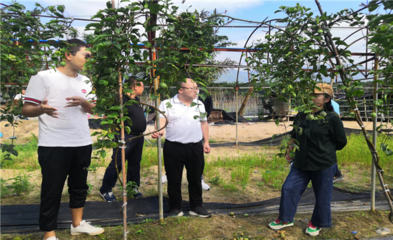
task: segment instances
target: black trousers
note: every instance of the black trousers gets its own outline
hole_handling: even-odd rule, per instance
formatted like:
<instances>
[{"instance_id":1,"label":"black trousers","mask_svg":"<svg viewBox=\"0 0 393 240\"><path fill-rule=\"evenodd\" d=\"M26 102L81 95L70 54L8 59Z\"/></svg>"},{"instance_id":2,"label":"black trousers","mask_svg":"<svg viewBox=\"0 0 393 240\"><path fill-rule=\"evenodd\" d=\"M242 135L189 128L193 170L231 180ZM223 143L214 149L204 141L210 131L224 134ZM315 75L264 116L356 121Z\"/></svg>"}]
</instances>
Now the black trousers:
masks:
<instances>
[{"instance_id":1,"label":"black trousers","mask_svg":"<svg viewBox=\"0 0 393 240\"><path fill-rule=\"evenodd\" d=\"M127 182L135 182L139 188L140 184L140 165L142 154L144 141L144 137L140 137L127 142L126 141L125 157L128 162L127 173ZM117 167L120 173L122 169L121 147L117 152L116 156L116 148L113 149L112 160L108 166L105 172L102 185L100 189L101 193L111 192L113 187L115 187L118 178L118 174L115 163L116 157L117 155ZM138 135L126 134L125 137L126 140L137 136Z\"/></svg>"},{"instance_id":2,"label":"black trousers","mask_svg":"<svg viewBox=\"0 0 393 240\"><path fill-rule=\"evenodd\" d=\"M165 140L163 154L164 152L164 161L168 184L169 205L171 209L181 209L181 204L182 200L181 189L182 175L184 166L186 167L188 184L190 208L193 208L198 206L202 206L202 194L201 177L204 167L204 157L202 141L197 143L184 144Z\"/></svg>"},{"instance_id":3,"label":"black trousers","mask_svg":"<svg viewBox=\"0 0 393 240\"><path fill-rule=\"evenodd\" d=\"M91 162L92 145L77 147L38 147L38 158L42 173L41 196L39 223L41 231L51 231L57 229L57 219L61 201L61 197L65 181L68 175L68 190L70 197L69 208L79 208L84 207L86 199L88 187L87 182L88 168Z\"/></svg>"}]
</instances>

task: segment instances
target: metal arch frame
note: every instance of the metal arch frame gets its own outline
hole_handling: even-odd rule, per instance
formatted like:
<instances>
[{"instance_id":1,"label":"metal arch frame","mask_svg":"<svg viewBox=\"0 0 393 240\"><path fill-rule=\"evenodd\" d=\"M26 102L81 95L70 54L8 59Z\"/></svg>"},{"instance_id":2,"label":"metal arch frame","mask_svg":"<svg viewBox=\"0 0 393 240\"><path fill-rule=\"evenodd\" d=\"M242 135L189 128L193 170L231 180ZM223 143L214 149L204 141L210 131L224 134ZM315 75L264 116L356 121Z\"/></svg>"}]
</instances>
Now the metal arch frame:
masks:
<instances>
[{"instance_id":1,"label":"metal arch frame","mask_svg":"<svg viewBox=\"0 0 393 240\"><path fill-rule=\"evenodd\" d=\"M365 56L366 60L355 64L366 64L366 69L361 70L360 72L365 72L364 76L366 79L368 78L370 69L368 67L368 62L373 60L378 62L378 58L374 53L369 54L367 49L368 37L366 37L366 42L365 53L351 54L354 55ZM279 26L274 27L270 24L259 23L260 25L253 28L255 28L249 36L246 43L245 48L248 42L248 41L256 30L260 28L268 28L268 33L270 34L273 28L279 29ZM213 51L220 51L243 52L255 52L259 49L239 49L233 48L235 49L225 48L214 48ZM151 46L155 46L154 41L155 31L149 33L149 42L154 44ZM239 87L238 82L238 77L242 58L241 56L238 66L233 66L238 68L238 72L236 82L236 91ZM216 26L219 27L246 28L249 28L253 26ZM358 32L363 30L365 28L361 28L353 32L344 39L346 40L350 37ZM368 6L362 8L347 15L350 15L361 11L367 8ZM40 15L36 15L40 17L60 18L60 17ZM72 18L73 20L86 21L86 19L78 18ZM155 87L157 87L159 79L155 78ZM150 48L150 56L151 60L155 58L155 52L152 57ZM203 67L216 67L218 66L212 65L206 65ZM358 39L350 44L349 46L360 40ZM162 212L160 210L160 221L162 217ZM112 5L114 8L114 0L112 0ZM340 18L334 22L336 23L340 21ZM124 232L124 238L126 238L126 232ZM373 4L379 4L383 1L378 2ZM0 3L2 6L8 6L4 4ZM94 22L98 20L87 20ZM181 50L185 50L188 48L181 48ZM368 56L373 56L372 58L368 59ZM152 77L154 77L154 72L152 72ZM275 20L269 20L270 23ZM368 28L366 28L367 32L368 34ZM197 66L203 66L202 64ZM119 79L120 83L121 81L120 77ZM334 70L329 69L333 72ZM337 84L337 77L336 82ZM159 48L156 49L159 50ZM121 92L121 86L120 89Z\"/></svg>"}]
</instances>

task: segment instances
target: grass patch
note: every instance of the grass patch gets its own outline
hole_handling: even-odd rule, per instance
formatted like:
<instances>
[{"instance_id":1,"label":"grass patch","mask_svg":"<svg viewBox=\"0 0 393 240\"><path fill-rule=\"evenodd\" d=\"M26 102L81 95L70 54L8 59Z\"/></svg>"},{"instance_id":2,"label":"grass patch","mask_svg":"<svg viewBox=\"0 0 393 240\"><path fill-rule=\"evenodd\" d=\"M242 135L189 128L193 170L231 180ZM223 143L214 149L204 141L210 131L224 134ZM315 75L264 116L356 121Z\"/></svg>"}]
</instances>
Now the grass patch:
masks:
<instances>
[{"instance_id":1,"label":"grass patch","mask_svg":"<svg viewBox=\"0 0 393 240\"><path fill-rule=\"evenodd\" d=\"M204 192L205 201L217 202L224 201L236 203L241 203L253 201L260 201L279 196L279 192L285 180L290 168L285 159L274 156L280 150L276 147L269 147L263 146L261 151L254 151L257 147L225 148L213 148L219 155L207 155L204 172L204 179L213 189L208 192ZM370 180L371 158L362 135L351 134L348 138L348 144L343 150L337 152L339 167L345 177L345 181L335 184L337 187L356 192L370 191ZM15 204L14 192L11 179L19 175L32 175L31 181L35 184L30 188L39 188L40 177L39 166L37 158L37 140L32 136L29 143L19 147L19 156L3 164L3 175L1 179L1 192L3 204ZM141 164L141 190L144 196L157 196L157 148L150 145L146 140L143 152ZM88 197L88 201L95 201L100 200L97 193L102 181L102 175L111 160L112 149L107 149L106 158L93 158L89 170L89 182L91 193ZM384 179L388 183L393 181L390 159L381 153L381 165L385 171ZM39 200L32 198L37 196L21 193L24 197L23 204L31 202L35 203ZM185 177L182 184L184 199L188 199L187 181ZM121 189L118 184L114 191L117 196L121 196ZM64 199L68 201L68 195L65 187ZM377 180L377 191L381 190ZM386 144L391 145L393 141L387 141ZM166 186L164 183L164 196Z\"/></svg>"},{"instance_id":2,"label":"grass patch","mask_svg":"<svg viewBox=\"0 0 393 240\"><path fill-rule=\"evenodd\" d=\"M343 166L356 168L367 169L371 169L372 157L370 152L367 146L363 134L352 134L347 137L348 143L346 147L342 150L337 152L337 159L339 160L339 164ZM379 153L380 159L380 163L381 167L389 167L393 157L391 156L386 156L381 150L381 144L383 139L385 139L384 143L392 147L393 143L393 138L386 139L380 135L377 139L377 144L376 148ZM390 169L383 169L388 172L390 176L393 172L393 169L389 168Z\"/></svg>"},{"instance_id":3,"label":"grass patch","mask_svg":"<svg viewBox=\"0 0 393 240\"><path fill-rule=\"evenodd\" d=\"M344 172L345 178L346 180L334 185L351 191L369 191L371 187L370 182L372 158L371 154L367 146L363 134L352 134L347 136L348 142L346 147L342 150L337 152L338 165L340 170ZM380 160L380 165L384 171L384 176L385 182L393 182L393 168L391 163L393 156L387 156L382 152L380 147L383 139L386 145L393 146L393 138L386 138L385 136L379 135L376 148L379 152ZM377 177L376 183L377 191L379 190L379 181Z\"/></svg>"},{"instance_id":4,"label":"grass patch","mask_svg":"<svg viewBox=\"0 0 393 240\"><path fill-rule=\"evenodd\" d=\"M5 160L4 157L4 153L2 153L2 157L1 166L2 169L25 169L29 171L40 169L37 158L38 142L38 138L34 135L32 134L27 143L23 145L15 145L14 148L18 153L18 156L11 155L11 160Z\"/></svg>"},{"instance_id":5,"label":"grass patch","mask_svg":"<svg viewBox=\"0 0 393 240\"><path fill-rule=\"evenodd\" d=\"M239 216L233 217L225 215L216 215L211 218L205 219L190 217L166 218L163 223L157 220L147 219L139 224L129 224L127 227L128 233L128 239L174 239L178 240L199 239L234 239L238 240L243 239L283 239L275 231L271 230L267 227L268 223L277 218L277 215L257 216ZM370 212L368 211L357 212L335 213L332 214L332 228L325 228L321 230L318 239L356 239L377 238L381 237L374 231L379 227L392 225L388 220L388 211L382 211ZM310 219L312 214L296 214L294 227L285 228L285 239L314 239L316 238L305 234L304 231L308 224L305 218ZM105 227L105 232L94 238L104 240L118 240L123 239L123 230L122 226L114 226L112 227ZM42 239L43 233L34 233L25 235L15 234L2 234L1 239L8 240L23 239L38 240ZM56 231L58 239L71 239L69 229ZM74 239L83 240L92 239L91 236L83 235L71 238ZM352 231L358 231L353 235Z\"/></svg>"},{"instance_id":6,"label":"grass patch","mask_svg":"<svg viewBox=\"0 0 393 240\"><path fill-rule=\"evenodd\" d=\"M143 149L142 155L141 168L148 168L152 166L157 166L158 164L157 156L158 152L157 148L148 146L147 147L146 143Z\"/></svg>"},{"instance_id":7,"label":"grass patch","mask_svg":"<svg viewBox=\"0 0 393 240\"><path fill-rule=\"evenodd\" d=\"M250 184L252 173L260 173L256 181L258 186L270 187L279 190L284 181L289 170L289 166L283 158L277 158L275 157L267 158L266 154L262 153L253 153L251 154L244 154L237 157L218 157L205 164L204 174L209 179L213 179L212 183L215 185L221 185L225 191L245 190L245 187Z\"/></svg>"}]
</instances>

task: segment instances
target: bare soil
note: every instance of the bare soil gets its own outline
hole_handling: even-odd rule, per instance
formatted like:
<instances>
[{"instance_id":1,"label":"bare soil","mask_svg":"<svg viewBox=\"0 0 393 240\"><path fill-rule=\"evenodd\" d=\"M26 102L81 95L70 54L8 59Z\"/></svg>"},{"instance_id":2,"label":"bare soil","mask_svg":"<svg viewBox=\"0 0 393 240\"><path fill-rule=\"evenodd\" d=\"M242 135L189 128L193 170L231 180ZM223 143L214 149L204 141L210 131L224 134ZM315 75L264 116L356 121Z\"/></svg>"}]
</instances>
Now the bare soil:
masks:
<instances>
[{"instance_id":1,"label":"bare soil","mask_svg":"<svg viewBox=\"0 0 393 240\"><path fill-rule=\"evenodd\" d=\"M278 216L267 216L250 215L250 217L217 215L209 219L204 219L187 217L166 219L165 224L158 221L151 221L147 223L128 226L129 239L315 239L304 234L310 215L297 214L295 218L295 227L287 228L282 232L276 232L268 229L267 224ZM333 227L321 231L320 239L356 239L377 238L382 237L375 232L379 226L393 230L393 226L388 220L388 212L384 211L377 212L362 212L336 213L332 215ZM254 202L279 197L281 193L277 190L264 191L258 184L261 178L260 169L255 169L251 174L249 183L242 191L234 192L228 192L213 185L210 191L203 191L204 202L219 202L242 203ZM279 134L291 130L290 122L281 122L278 127L272 122L265 122L261 123L238 124L238 142L245 142L254 141L270 137L274 134ZM22 204L38 204L41 175L39 170L33 171L10 169L1 169L1 179L9 179L19 175L31 175L30 181L33 190L28 195L20 196L9 196L1 199L1 205ZM214 161L219 157L234 157L245 154L260 153L269 156L276 154L278 150L274 148L270 148L239 146L213 148L211 154L205 156L207 162ZM157 196L158 170L157 166L141 169L141 192L146 196ZM210 139L214 142L236 142L236 125L210 125ZM32 133L38 136L38 122L34 118L20 124L16 129L15 135L18 139L18 144L26 144ZM88 197L88 201L103 201L97 194L105 171L105 167L100 167L89 174L88 181L92 186L92 192ZM344 175L348 177L344 184L353 188L370 185L368 182L361 182L362 176L356 172L352 172L342 169ZM107 227L104 234L93 239L123 239L121 226L116 227ZM42 232L29 235L1 235L1 239L42 239ZM94 237L84 236L69 236L69 230L56 232L60 239L91 239ZM4 137L0 141L2 143L13 135L10 128L4 127L5 122L1 122L0 127ZM183 199L188 199L187 183L185 179L182 185ZM225 180L230 177L224 169L217 169L218 173ZM359 128L356 122L344 122L344 127ZM68 201L67 187L65 187L62 201ZM372 123L365 122L366 130L372 130ZM119 186L115 191L115 195L120 196ZM166 196L166 183L163 187L164 196ZM147 131L151 131L154 127L150 126ZM107 157L106 164L110 163Z\"/></svg>"},{"instance_id":2,"label":"bare soil","mask_svg":"<svg viewBox=\"0 0 393 240\"><path fill-rule=\"evenodd\" d=\"M249 184L243 188L242 194L228 194L228 192L211 184L211 191L204 191L203 197L205 202L220 202L243 203L261 201L281 196L279 191L264 191L261 195L261 188L257 185L261 180L261 175L259 169L255 169L251 175ZM275 134L280 134L291 130L290 122L280 122L278 126L273 122L261 122L257 123L240 123L238 126L238 142L249 142L268 138ZM34 190L24 197L12 196L1 199L2 205L13 204L28 204L39 203L39 194L41 175L39 170L33 171L10 169L1 169L1 178L6 180L19 175L30 175L30 181ZM246 154L261 153L267 156L275 155L278 151L276 148L269 148L242 146L233 146L229 147L214 147L211 153L205 156L205 162L214 161L219 157L235 157ZM141 169L141 191L146 196L152 196L157 195L158 173L158 167L154 166L147 169ZM209 125L210 137L212 142L236 142L236 125ZM17 143L24 144L28 141L32 134L38 136L38 123L37 118L21 122L15 130L15 136L18 136ZM95 172L91 172L88 178L88 182L91 186L91 192L88 197L88 201L100 201L101 199L98 195L98 191L105 172L105 167L98 167ZM349 173L343 168L343 175L351 174L351 180L344 183L350 186L365 187L370 183L361 182L362 177L358 174ZM4 127L5 122L1 122L0 125L3 136L0 141L2 143L14 134L11 127ZM188 200L188 194L186 176L186 171L184 171L182 184L183 198ZM224 180L228 180L230 176L226 173L224 169L218 169L218 174ZM350 128L359 128L356 122L352 122L344 121L344 126ZM372 130L372 122L365 122L365 129ZM65 185L63 200L68 201L67 189ZM153 126L149 125L146 133L150 132L154 130ZM119 186L114 192L118 195L121 195ZM163 187L164 196L166 196L166 183ZM105 162L109 164L110 159L108 155ZM204 178L207 183L209 179ZM165 174L164 169L161 174ZM97 130L91 130L92 133ZM151 140L150 136L146 137Z\"/></svg>"},{"instance_id":3,"label":"bare soil","mask_svg":"<svg viewBox=\"0 0 393 240\"><path fill-rule=\"evenodd\" d=\"M275 134L281 134L291 130L291 126L292 122L280 122L278 127L274 122L252 122L248 123L238 123L238 142L249 142L263 139L271 137ZM209 125L210 139L214 142L236 142L236 125L228 125ZM21 122L15 129L15 135L18 139L18 144L22 144L26 142L29 137L33 134L38 136L38 122L37 118L30 118L32 119ZM3 143L13 136L13 129L10 127L5 127L6 122L0 122L0 130L3 134L3 138L0 138L0 143ZM361 129L355 121L343 121L344 127L356 129ZM366 130L372 130L372 122L364 122ZM151 133L154 129L153 125L149 125L145 133ZM92 133L97 130L91 130Z\"/></svg>"}]
</instances>

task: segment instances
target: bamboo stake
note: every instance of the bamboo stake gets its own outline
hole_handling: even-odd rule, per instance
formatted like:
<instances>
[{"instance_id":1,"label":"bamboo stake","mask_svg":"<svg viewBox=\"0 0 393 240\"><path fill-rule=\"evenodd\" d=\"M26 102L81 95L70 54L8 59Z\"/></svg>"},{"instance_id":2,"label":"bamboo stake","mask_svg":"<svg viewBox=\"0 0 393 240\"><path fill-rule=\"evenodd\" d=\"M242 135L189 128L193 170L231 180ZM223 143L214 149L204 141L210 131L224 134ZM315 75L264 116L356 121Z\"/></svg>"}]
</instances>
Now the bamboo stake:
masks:
<instances>
[{"instance_id":1,"label":"bamboo stake","mask_svg":"<svg viewBox=\"0 0 393 240\"><path fill-rule=\"evenodd\" d=\"M121 128L120 130L121 140L119 141L122 145L118 147L121 148L122 172L122 176L123 180L122 184L123 188L123 207L122 205L123 211L123 236L124 240L128 239L127 238L127 198L126 179L127 175L125 167L125 143L124 122L125 121L121 120ZM118 78L119 90L119 97L121 113L120 112L120 117L122 120L124 115L123 108L123 97L122 90L123 92L122 85L122 76L119 68L118 72L119 76ZM115 5L115 1L113 0L112 1L112 8L116 8Z\"/></svg>"},{"instance_id":2,"label":"bamboo stake","mask_svg":"<svg viewBox=\"0 0 393 240\"><path fill-rule=\"evenodd\" d=\"M127 238L127 198L126 179L127 175L125 165L125 147L126 149L125 143L124 122L125 121L121 120L121 140L120 142L122 145L118 147L121 148L122 171L123 185L123 234L124 240L128 239ZM122 84L122 79L120 71L119 72L119 81L118 79L119 87L119 98L121 111L120 118L122 119L124 115L123 108Z\"/></svg>"},{"instance_id":3,"label":"bamboo stake","mask_svg":"<svg viewBox=\"0 0 393 240\"><path fill-rule=\"evenodd\" d=\"M163 202L162 179L162 165L161 142L161 138L160 135L157 139L157 149L158 171L158 181L159 203L159 216L160 222L164 222L163 211ZM148 31L148 39L152 46L149 50L149 57L151 62L156 61L157 57L155 45L155 40L154 40L156 32L154 31ZM157 90L159 85L159 76L155 76L155 69L151 69L150 72L151 78L155 79L154 80L154 93L157 94ZM150 20L149 25L156 25L157 19L157 15L150 12ZM159 114L156 110L156 125L157 129L160 129L160 121ZM155 107L158 108L160 104L160 96L155 100ZM159 1L155 0L152 2L156 5Z\"/></svg>"}]
</instances>

